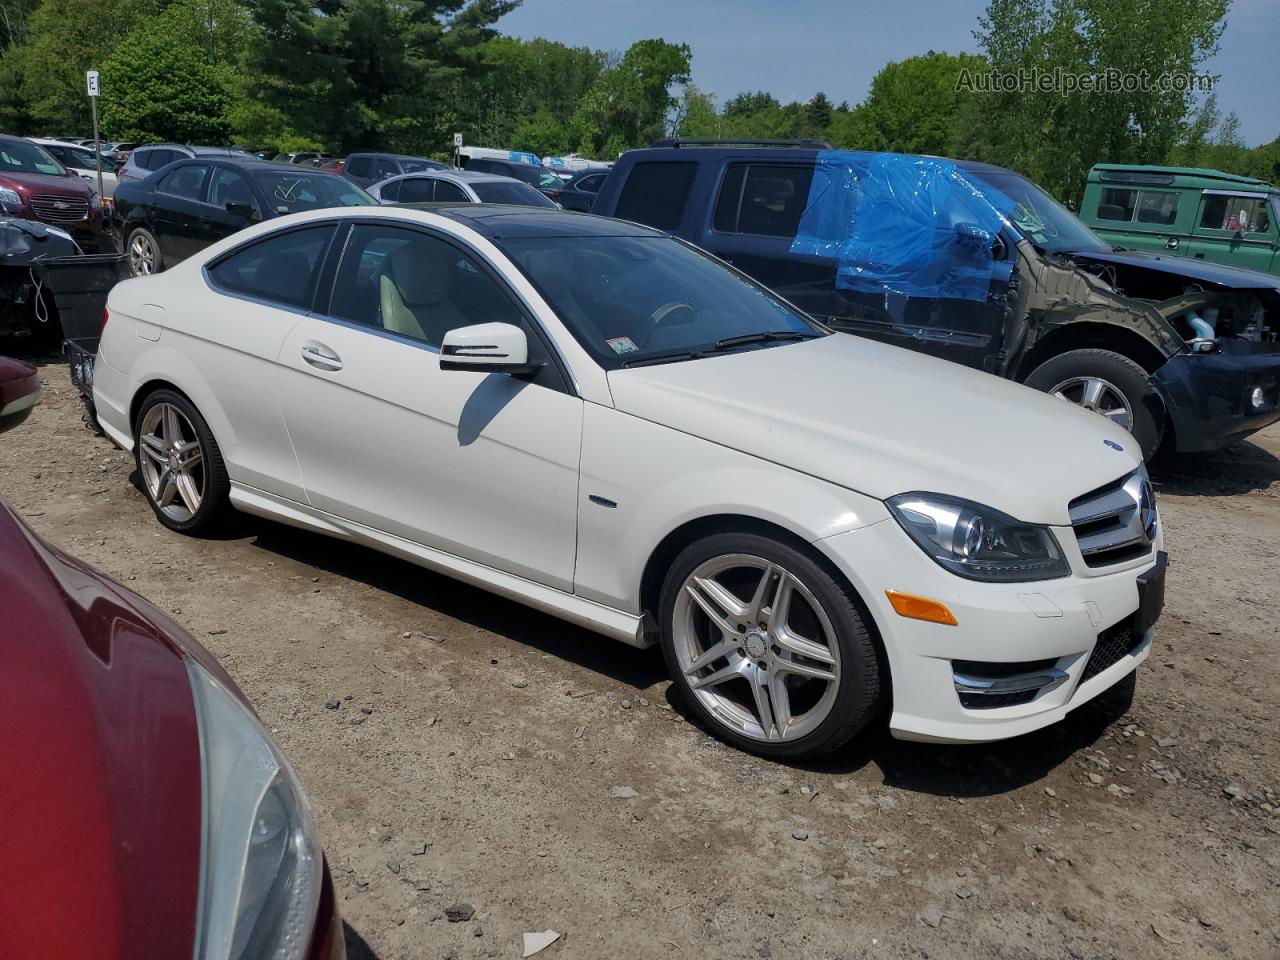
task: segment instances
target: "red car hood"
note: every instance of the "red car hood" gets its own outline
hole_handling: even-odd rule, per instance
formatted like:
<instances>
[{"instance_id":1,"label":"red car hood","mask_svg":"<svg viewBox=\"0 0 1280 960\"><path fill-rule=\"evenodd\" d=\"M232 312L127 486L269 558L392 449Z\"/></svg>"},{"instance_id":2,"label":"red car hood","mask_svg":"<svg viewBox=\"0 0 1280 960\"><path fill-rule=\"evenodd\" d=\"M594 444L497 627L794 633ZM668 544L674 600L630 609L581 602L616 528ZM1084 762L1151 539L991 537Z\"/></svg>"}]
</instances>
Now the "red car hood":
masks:
<instances>
[{"instance_id":1,"label":"red car hood","mask_svg":"<svg viewBox=\"0 0 1280 960\"><path fill-rule=\"evenodd\" d=\"M8 880L0 886L0 957L39 957L52 960L190 959L193 949L201 850L201 773L197 724L182 651L156 627L157 614L137 597L39 540L0 502L0 772L0 807L7 824L0 832L0 860Z\"/></svg>"},{"instance_id":2,"label":"red car hood","mask_svg":"<svg viewBox=\"0 0 1280 960\"><path fill-rule=\"evenodd\" d=\"M32 194L55 195L87 199L89 195L89 186L77 176L68 177L29 173L7 173L0 176L0 181L11 185L15 188Z\"/></svg>"}]
</instances>

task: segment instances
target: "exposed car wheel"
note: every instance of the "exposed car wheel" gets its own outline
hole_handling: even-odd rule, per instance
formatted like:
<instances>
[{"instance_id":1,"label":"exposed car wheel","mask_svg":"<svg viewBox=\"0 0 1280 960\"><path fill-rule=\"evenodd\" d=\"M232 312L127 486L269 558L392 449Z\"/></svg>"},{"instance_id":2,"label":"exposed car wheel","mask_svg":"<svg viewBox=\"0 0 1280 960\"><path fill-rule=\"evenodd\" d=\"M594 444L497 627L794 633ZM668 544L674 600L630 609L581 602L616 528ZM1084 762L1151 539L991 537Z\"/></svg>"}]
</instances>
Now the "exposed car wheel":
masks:
<instances>
[{"instance_id":1,"label":"exposed car wheel","mask_svg":"<svg viewBox=\"0 0 1280 960\"><path fill-rule=\"evenodd\" d=\"M1081 406L1108 419L1127 430L1134 436L1145 458L1150 459L1159 447L1164 428L1164 407L1158 392L1144 369L1125 355L1101 349L1080 349L1061 354L1040 365L1025 379L1025 384Z\"/></svg>"},{"instance_id":2,"label":"exposed car wheel","mask_svg":"<svg viewBox=\"0 0 1280 960\"><path fill-rule=\"evenodd\" d=\"M848 593L812 557L760 534L716 533L685 548L671 566L662 589L660 617L663 652L677 692L716 734L738 748L770 758L792 760L832 752L860 732L877 713L880 699L880 668L876 650L860 612Z\"/></svg>"},{"instance_id":3,"label":"exposed car wheel","mask_svg":"<svg viewBox=\"0 0 1280 960\"><path fill-rule=\"evenodd\" d=\"M144 228L138 227L131 231L126 244L129 266L133 277L147 276L159 272L162 266L159 245L154 235Z\"/></svg>"},{"instance_id":4,"label":"exposed car wheel","mask_svg":"<svg viewBox=\"0 0 1280 960\"><path fill-rule=\"evenodd\" d=\"M229 480L221 454L207 424L189 400L176 392L161 389L149 395L142 405L135 426L135 458L147 498L160 522L170 529L192 534L209 532L228 509Z\"/></svg>"}]
</instances>

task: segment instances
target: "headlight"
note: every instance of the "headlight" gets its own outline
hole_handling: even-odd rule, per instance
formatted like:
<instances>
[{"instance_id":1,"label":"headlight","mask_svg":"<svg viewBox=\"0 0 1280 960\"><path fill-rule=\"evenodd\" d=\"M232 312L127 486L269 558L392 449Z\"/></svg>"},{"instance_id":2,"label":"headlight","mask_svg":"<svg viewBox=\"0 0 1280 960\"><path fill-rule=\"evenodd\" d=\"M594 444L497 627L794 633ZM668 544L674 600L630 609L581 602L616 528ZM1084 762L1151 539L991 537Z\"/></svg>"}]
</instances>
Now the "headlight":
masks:
<instances>
[{"instance_id":1,"label":"headlight","mask_svg":"<svg viewBox=\"0 0 1280 960\"><path fill-rule=\"evenodd\" d=\"M9 213L19 213L24 203L19 193L12 189L4 187L0 187L0 208Z\"/></svg>"},{"instance_id":2,"label":"headlight","mask_svg":"<svg viewBox=\"0 0 1280 960\"><path fill-rule=\"evenodd\" d=\"M194 661L187 660L199 727L203 780L202 857L195 958L203 960L302 960L309 946L322 884L322 860L307 801L287 764L260 723L234 695Z\"/></svg>"},{"instance_id":3,"label":"headlight","mask_svg":"<svg viewBox=\"0 0 1280 960\"><path fill-rule=\"evenodd\" d=\"M896 496L887 501L896 519L915 542L940 565L958 575L969 579L1000 582L1025 582L1068 576L1071 570L1052 532L1045 526L1022 523L996 510L962 499L927 493L912 493Z\"/></svg>"}]
</instances>

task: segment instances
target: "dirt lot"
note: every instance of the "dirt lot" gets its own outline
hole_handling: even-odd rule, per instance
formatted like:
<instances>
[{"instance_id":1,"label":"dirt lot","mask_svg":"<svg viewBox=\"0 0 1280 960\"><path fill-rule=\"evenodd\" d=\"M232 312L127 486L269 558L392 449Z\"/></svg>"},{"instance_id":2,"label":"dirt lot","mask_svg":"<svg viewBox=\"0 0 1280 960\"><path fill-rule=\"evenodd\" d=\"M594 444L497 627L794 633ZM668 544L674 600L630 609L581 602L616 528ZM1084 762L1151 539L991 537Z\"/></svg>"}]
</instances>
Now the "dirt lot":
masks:
<instances>
[{"instance_id":1,"label":"dirt lot","mask_svg":"<svg viewBox=\"0 0 1280 960\"><path fill-rule=\"evenodd\" d=\"M962 748L905 744L875 735L823 764L799 769L754 759L716 743L670 706L660 654L633 650L395 560L249 517L222 540L193 540L162 530L143 501L130 458L85 429L63 366L48 365L46 400L25 425L0 439L0 494L51 542L85 558L170 612L220 657L283 744L316 807L354 958L519 957L521 932L554 929L564 936L540 956L551 958L1061 958L1280 957L1280 671L1274 613L1280 594L1280 427L1220 456L1179 463L1157 478L1171 564L1165 614L1131 702L1120 693L1078 711L1056 728L1006 744ZM457 903L474 904L474 919L450 923L441 912ZM613 787L632 787L633 798L611 797Z\"/></svg>"}]
</instances>

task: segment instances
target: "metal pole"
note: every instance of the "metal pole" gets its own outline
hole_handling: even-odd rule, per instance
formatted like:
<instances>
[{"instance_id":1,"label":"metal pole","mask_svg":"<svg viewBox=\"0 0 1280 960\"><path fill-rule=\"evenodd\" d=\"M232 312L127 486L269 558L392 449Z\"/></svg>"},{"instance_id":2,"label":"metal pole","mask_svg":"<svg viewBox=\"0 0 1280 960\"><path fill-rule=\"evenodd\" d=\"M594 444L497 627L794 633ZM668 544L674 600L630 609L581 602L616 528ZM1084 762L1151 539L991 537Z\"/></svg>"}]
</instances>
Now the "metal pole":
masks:
<instances>
[{"instance_id":1,"label":"metal pole","mask_svg":"<svg viewBox=\"0 0 1280 960\"><path fill-rule=\"evenodd\" d=\"M101 153L101 146L99 135L97 104L97 96L92 96L91 101L94 139L94 149L96 169L98 195L101 203L104 196L103 189Z\"/></svg>"}]
</instances>

